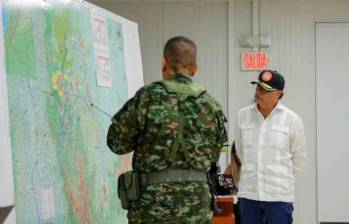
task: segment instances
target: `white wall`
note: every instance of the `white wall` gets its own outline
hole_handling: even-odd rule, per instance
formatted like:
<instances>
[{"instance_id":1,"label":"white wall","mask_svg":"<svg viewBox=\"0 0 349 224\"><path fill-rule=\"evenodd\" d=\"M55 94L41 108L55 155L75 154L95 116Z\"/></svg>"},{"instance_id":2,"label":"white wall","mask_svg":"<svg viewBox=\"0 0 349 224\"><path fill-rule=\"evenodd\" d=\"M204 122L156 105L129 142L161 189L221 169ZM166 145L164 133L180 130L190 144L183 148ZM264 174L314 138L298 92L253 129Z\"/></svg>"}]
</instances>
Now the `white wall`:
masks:
<instances>
[{"instance_id":1,"label":"white wall","mask_svg":"<svg viewBox=\"0 0 349 224\"><path fill-rule=\"evenodd\" d=\"M239 54L243 49L239 47L239 40L242 36L252 34L252 6L251 1L231 1L227 3L223 1L181 1L134 1L114 3L100 2L96 3L120 15L139 23L143 65L146 84L160 78L160 61L162 47L165 41L171 36L180 34L189 36L198 43L199 51L199 60L202 65L202 69L197 79L202 84L220 101L229 117L230 122L229 126L232 127L237 109L251 103L254 90L249 84L250 80L255 79L256 72L240 72ZM314 32L315 22L349 22L349 0L261 0L260 7L260 28L261 34L269 34L272 38L272 46L268 49L270 60L270 67L279 71L286 79L286 85L284 103L299 114L303 118L306 130L308 153L308 164L304 171L299 175L297 180L294 224L317 224L316 171L316 161L315 78L315 36Z\"/></svg>"}]
</instances>

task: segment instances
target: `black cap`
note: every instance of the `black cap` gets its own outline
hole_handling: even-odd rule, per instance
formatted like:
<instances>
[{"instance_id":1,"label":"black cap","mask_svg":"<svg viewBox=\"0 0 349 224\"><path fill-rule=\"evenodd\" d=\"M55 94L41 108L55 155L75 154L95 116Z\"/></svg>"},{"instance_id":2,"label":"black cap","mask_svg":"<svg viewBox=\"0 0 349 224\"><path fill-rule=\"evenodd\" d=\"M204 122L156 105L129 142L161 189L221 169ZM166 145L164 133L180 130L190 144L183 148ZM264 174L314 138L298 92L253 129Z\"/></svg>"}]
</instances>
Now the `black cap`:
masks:
<instances>
[{"instance_id":1,"label":"black cap","mask_svg":"<svg viewBox=\"0 0 349 224\"><path fill-rule=\"evenodd\" d=\"M260 72L260 73L257 81L252 81L251 84L257 84L267 91L274 91L278 90L282 91L284 88L285 82L284 78L281 74L276 71L270 70L264 70Z\"/></svg>"}]
</instances>

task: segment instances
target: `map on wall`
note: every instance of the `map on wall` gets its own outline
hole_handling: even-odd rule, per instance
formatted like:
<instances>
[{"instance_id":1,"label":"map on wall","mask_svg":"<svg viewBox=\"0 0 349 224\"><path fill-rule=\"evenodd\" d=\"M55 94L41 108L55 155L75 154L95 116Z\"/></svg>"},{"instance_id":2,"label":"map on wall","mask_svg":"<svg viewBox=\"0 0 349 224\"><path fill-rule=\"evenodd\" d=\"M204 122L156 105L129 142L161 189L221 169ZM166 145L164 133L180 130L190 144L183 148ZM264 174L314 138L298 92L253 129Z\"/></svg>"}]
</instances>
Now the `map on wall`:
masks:
<instances>
[{"instance_id":1,"label":"map on wall","mask_svg":"<svg viewBox=\"0 0 349 224\"><path fill-rule=\"evenodd\" d=\"M4 42L3 44L6 72L10 130L15 198L16 217L17 223L126 223L126 211L122 210L117 195L117 176L128 167L126 159L112 153L106 146L106 135L110 122L110 118L143 83L137 25L125 19L86 2L61 0L27 1L3 0L1 4Z\"/></svg>"}]
</instances>

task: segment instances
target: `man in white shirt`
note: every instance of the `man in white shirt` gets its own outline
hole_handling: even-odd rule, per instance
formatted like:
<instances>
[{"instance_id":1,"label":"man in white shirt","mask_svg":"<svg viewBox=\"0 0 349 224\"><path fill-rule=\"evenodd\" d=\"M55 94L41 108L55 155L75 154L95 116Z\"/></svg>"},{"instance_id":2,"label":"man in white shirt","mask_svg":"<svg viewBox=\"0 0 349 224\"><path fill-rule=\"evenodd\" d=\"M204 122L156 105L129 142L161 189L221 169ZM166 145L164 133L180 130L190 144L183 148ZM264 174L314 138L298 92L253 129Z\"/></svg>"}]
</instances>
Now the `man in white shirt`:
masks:
<instances>
[{"instance_id":1,"label":"man in white shirt","mask_svg":"<svg viewBox=\"0 0 349 224\"><path fill-rule=\"evenodd\" d=\"M256 85L255 100L255 104L249 106L242 109L238 112L238 117L236 122L235 139L236 149L242 163L238 195L240 203L240 208L241 224L261 224L265 222L269 224L291 224L293 220L292 215L293 211L295 172L300 171L306 160L305 143L305 137L302 119L295 113L280 103L283 93L285 82L283 76L276 71L269 70L265 70L260 73L258 80L250 83Z\"/></svg>"}]
</instances>

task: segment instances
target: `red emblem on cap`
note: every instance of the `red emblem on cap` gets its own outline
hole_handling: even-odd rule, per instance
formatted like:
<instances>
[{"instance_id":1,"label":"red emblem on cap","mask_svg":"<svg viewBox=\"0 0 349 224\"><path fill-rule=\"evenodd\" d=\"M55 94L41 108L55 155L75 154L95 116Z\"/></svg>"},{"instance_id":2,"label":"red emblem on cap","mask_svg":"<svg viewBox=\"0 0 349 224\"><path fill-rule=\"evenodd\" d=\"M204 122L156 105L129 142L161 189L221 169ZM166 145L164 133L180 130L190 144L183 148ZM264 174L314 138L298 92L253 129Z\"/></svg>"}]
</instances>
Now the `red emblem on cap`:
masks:
<instances>
[{"instance_id":1,"label":"red emblem on cap","mask_svg":"<svg viewBox=\"0 0 349 224\"><path fill-rule=\"evenodd\" d=\"M265 81L270 81L272 78L272 73L268 71L266 72L264 72L261 77L262 80Z\"/></svg>"}]
</instances>

